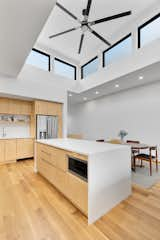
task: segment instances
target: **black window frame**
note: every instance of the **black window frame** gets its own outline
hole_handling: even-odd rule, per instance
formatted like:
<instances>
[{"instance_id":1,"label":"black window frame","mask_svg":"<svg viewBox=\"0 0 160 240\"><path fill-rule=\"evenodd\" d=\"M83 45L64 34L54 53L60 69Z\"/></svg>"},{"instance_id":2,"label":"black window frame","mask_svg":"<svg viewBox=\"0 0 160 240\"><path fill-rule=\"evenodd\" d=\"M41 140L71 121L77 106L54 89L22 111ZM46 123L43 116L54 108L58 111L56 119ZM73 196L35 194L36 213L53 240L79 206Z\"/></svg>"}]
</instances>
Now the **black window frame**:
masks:
<instances>
[{"instance_id":1,"label":"black window frame","mask_svg":"<svg viewBox=\"0 0 160 240\"><path fill-rule=\"evenodd\" d=\"M98 59L98 56L97 56L93 58L83 65L81 67L81 79L83 79L84 78L83 69L85 67L92 62L97 59Z\"/></svg>"},{"instance_id":2,"label":"black window frame","mask_svg":"<svg viewBox=\"0 0 160 240\"><path fill-rule=\"evenodd\" d=\"M48 57L48 70L50 73L51 69L51 56L48 54L42 51L35 48L32 48L32 51L34 51L38 53Z\"/></svg>"},{"instance_id":3,"label":"black window frame","mask_svg":"<svg viewBox=\"0 0 160 240\"><path fill-rule=\"evenodd\" d=\"M142 29L146 26L150 24L150 23L154 21L160 17L160 13L157 14L143 24L138 27L138 49L142 48L141 47L141 29Z\"/></svg>"},{"instance_id":4,"label":"black window frame","mask_svg":"<svg viewBox=\"0 0 160 240\"><path fill-rule=\"evenodd\" d=\"M128 38L132 36L132 33L130 33L126 35L115 43L110 47L104 51L103 52L103 68L105 68L106 67L105 62L105 53L107 52L122 42Z\"/></svg>"},{"instance_id":5,"label":"black window frame","mask_svg":"<svg viewBox=\"0 0 160 240\"><path fill-rule=\"evenodd\" d=\"M54 60L58 61L69 66L74 68L74 80L77 80L77 67L74 65L67 62L56 57L55 57L53 61L53 66L54 64Z\"/></svg>"}]
</instances>

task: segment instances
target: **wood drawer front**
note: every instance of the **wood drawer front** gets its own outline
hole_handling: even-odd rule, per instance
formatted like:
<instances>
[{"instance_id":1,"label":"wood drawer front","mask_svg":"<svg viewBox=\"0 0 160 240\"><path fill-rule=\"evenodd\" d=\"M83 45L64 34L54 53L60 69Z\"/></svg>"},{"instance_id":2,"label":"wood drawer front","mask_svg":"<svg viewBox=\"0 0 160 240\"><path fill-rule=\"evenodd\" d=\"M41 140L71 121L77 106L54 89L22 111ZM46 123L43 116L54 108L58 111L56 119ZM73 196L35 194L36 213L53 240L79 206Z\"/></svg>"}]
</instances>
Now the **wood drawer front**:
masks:
<instances>
[{"instance_id":1,"label":"wood drawer front","mask_svg":"<svg viewBox=\"0 0 160 240\"><path fill-rule=\"evenodd\" d=\"M52 148L52 158L55 163L55 166L59 169L66 172L68 168L68 163L67 152L63 150L55 148Z\"/></svg>"},{"instance_id":2,"label":"wood drawer front","mask_svg":"<svg viewBox=\"0 0 160 240\"><path fill-rule=\"evenodd\" d=\"M49 146L48 146L41 144L37 144L37 158L42 159L47 162L48 162L53 165L55 165L54 159L52 157L52 148Z\"/></svg>"},{"instance_id":3,"label":"wood drawer front","mask_svg":"<svg viewBox=\"0 0 160 240\"><path fill-rule=\"evenodd\" d=\"M47 162L41 159L38 159L38 165L37 163L38 168L38 172L43 176L49 181L52 183L56 182L55 181L56 172L54 167Z\"/></svg>"},{"instance_id":4,"label":"wood drawer front","mask_svg":"<svg viewBox=\"0 0 160 240\"><path fill-rule=\"evenodd\" d=\"M88 161L88 156L85 155L72 152L68 152L68 155L72 157L73 157L86 161Z\"/></svg>"},{"instance_id":5,"label":"wood drawer front","mask_svg":"<svg viewBox=\"0 0 160 240\"><path fill-rule=\"evenodd\" d=\"M67 194L68 198L81 210L87 215L88 211L88 183L69 173L67 173L68 177L68 181Z\"/></svg>"},{"instance_id":6,"label":"wood drawer front","mask_svg":"<svg viewBox=\"0 0 160 240\"><path fill-rule=\"evenodd\" d=\"M43 176L50 182L61 192L66 195L67 185L67 174L64 172L58 169L49 163L47 162L43 159L39 158L38 161L38 170L42 175Z\"/></svg>"}]
</instances>

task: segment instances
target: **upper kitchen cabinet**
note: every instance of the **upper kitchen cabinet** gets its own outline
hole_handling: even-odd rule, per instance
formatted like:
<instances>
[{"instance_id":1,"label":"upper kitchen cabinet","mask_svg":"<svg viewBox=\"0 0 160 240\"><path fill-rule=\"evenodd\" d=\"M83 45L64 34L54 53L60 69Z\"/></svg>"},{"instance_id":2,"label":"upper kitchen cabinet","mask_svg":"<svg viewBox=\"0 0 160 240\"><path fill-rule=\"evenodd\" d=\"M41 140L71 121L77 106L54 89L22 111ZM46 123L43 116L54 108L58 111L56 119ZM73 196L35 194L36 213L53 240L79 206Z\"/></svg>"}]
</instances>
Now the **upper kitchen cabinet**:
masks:
<instances>
[{"instance_id":1,"label":"upper kitchen cabinet","mask_svg":"<svg viewBox=\"0 0 160 240\"><path fill-rule=\"evenodd\" d=\"M34 103L27 101L19 100L15 99L1 98L0 99L0 113L3 114L14 114L27 115L31 115L33 111L32 112L33 104Z\"/></svg>"},{"instance_id":2,"label":"upper kitchen cabinet","mask_svg":"<svg viewBox=\"0 0 160 240\"><path fill-rule=\"evenodd\" d=\"M60 103L58 103L43 101L35 101L35 113L37 114L48 115L57 116L61 116L62 114L62 106L64 106Z\"/></svg>"}]
</instances>

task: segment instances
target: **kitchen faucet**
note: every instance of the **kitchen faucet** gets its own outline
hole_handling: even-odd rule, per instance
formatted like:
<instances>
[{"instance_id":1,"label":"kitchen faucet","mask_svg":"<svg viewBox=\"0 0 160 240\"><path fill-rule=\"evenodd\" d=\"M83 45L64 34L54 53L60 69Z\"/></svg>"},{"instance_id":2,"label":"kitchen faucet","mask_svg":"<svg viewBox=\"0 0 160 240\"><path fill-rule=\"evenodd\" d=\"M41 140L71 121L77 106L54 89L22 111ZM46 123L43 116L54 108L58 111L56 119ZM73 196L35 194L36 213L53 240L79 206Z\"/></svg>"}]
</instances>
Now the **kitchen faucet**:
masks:
<instances>
[{"instance_id":1,"label":"kitchen faucet","mask_svg":"<svg viewBox=\"0 0 160 240\"><path fill-rule=\"evenodd\" d=\"M6 137L6 132L4 126L2 129L2 136L3 138Z\"/></svg>"}]
</instances>

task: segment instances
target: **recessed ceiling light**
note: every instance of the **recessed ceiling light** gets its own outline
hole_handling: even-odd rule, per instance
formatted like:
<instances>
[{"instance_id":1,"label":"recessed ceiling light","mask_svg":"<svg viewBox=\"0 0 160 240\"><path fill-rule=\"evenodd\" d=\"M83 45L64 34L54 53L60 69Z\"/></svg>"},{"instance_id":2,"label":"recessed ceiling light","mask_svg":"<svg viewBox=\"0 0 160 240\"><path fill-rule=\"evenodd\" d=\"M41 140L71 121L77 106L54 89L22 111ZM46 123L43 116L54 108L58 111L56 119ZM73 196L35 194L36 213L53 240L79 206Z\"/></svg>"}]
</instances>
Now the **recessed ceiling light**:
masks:
<instances>
[{"instance_id":1,"label":"recessed ceiling light","mask_svg":"<svg viewBox=\"0 0 160 240\"><path fill-rule=\"evenodd\" d=\"M99 91L96 91L95 94L98 95L99 93Z\"/></svg>"},{"instance_id":2,"label":"recessed ceiling light","mask_svg":"<svg viewBox=\"0 0 160 240\"><path fill-rule=\"evenodd\" d=\"M84 97L83 100L86 101L87 99L87 97Z\"/></svg>"},{"instance_id":3,"label":"recessed ceiling light","mask_svg":"<svg viewBox=\"0 0 160 240\"><path fill-rule=\"evenodd\" d=\"M139 80L143 80L144 76L139 76Z\"/></svg>"},{"instance_id":4,"label":"recessed ceiling light","mask_svg":"<svg viewBox=\"0 0 160 240\"><path fill-rule=\"evenodd\" d=\"M115 88L119 88L119 84L115 84Z\"/></svg>"},{"instance_id":5,"label":"recessed ceiling light","mask_svg":"<svg viewBox=\"0 0 160 240\"><path fill-rule=\"evenodd\" d=\"M69 97L72 97L72 94L70 92Z\"/></svg>"}]
</instances>

